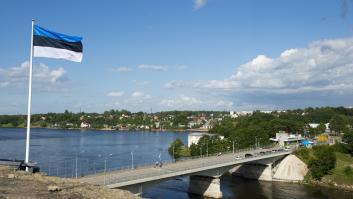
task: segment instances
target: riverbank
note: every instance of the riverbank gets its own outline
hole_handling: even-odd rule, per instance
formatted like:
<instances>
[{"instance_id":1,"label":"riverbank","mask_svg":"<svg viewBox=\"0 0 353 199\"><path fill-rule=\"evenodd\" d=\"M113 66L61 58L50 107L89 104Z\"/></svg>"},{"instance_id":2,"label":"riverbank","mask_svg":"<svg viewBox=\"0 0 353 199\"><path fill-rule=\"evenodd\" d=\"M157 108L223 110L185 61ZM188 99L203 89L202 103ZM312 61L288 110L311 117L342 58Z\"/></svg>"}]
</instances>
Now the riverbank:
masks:
<instances>
[{"instance_id":1,"label":"riverbank","mask_svg":"<svg viewBox=\"0 0 353 199\"><path fill-rule=\"evenodd\" d=\"M57 177L47 176L44 174L39 173L33 174L27 173L23 171L17 171L10 167L0 166L0 198L6 198L10 199L14 198L39 199L46 199L48 198L55 199L63 198L67 199L71 198L80 199L95 199L99 198L112 199L120 198L125 199L137 199L140 198L127 191L116 189L111 189L104 187L86 184L78 182L72 179L64 179Z\"/></svg>"},{"instance_id":2,"label":"riverbank","mask_svg":"<svg viewBox=\"0 0 353 199\"><path fill-rule=\"evenodd\" d=\"M319 181L308 179L309 183L316 186L321 186L328 187L340 190L349 191L353 192L353 157L349 154L347 154L339 152L335 152L336 156L336 164L334 169L327 175L326 175Z\"/></svg>"},{"instance_id":3,"label":"riverbank","mask_svg":"<svg viewBox=\"0 0 353 199\"><path fill-rule=\"evenodd\" d=\"M156 132L183 132L187 133L194 132L208 132L208 129L152 129L148 130L138 129L120 129L102 128L71 128L45 127L35 126L31 126L31 129L44 129L63 130L88 130L107 131L127 131L125 132L133 131L137 131ZM0 128L7 128L11 129L16 128L20 128L24 129L27 127L1 127L0 125Z\"/></svg>"}]
</instances>

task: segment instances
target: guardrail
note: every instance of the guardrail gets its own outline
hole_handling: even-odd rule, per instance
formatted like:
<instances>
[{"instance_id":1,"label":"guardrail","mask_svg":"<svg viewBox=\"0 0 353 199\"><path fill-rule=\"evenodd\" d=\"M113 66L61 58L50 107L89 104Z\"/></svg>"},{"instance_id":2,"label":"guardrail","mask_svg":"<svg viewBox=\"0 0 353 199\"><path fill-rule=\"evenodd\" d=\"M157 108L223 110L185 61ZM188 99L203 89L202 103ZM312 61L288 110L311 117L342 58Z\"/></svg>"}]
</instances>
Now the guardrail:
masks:
<instances>
[{"instance_id":1,"label":"guardrail","mask_svg":"<svg viewBox=\"0 0 353 199\"><path fill-rule=\"evenodd\" d=\"M119 185L115 185L121 183L125 186L129 184L129 183L133 184L137 181L151 181L156 179L160 179L173 177L181 175L186 175L188 174L210 169L210 167L216 168L245 162L254 161L261 159L273 157L278 155L291 153L293 151L286 151L282 150L284 151L279 151L261 154L255 156L249 157L245 157L241 159L235 159L234 156L229 154L219 158L211 157L203 159L194 159L191 165L188 166L184 164L183 166L180 164L187 163L187 161L181 162L179 163L180 167L173 167L173 170L168 170L168 166L165 166L166 169L163 168L150 170L151 168L141 173L136 173L130 169L128 170L116 172L110 172L102 173L98 175L88 176L90 178L86 179L92 183L104 185L115 184L114 187ZM257 149L250 151L244 151L241 153L250 152L254 152L258 151ZM239 152L233 155L242 154ZM226 157L229 160L225 160ZM209 161L210 158L213 161ZM173 165L178 165L177 163ZM120 175L123 173L124 175Z\"/></svg>"},{"instance_id":2,"label":"guardrail","mask_svg":"<svg viewBox=\"0 0 353 199\"><path fill-rule=\"evenodd\" d=\"M137 169L151 167L155 165L155 161L149 161L143 164L134 164L132 169L132 165L115 167L111 166L107 166L107 163L114 161L114 159L105 160L103 159L74 158L73 158L69 159L66 159L62 161L44 163L40 164L40 170L48 175L70 178L76 178L83 177L89 175L104 173L109 173L112 171L124 171ZM199 156L193 156L179 159L175 160L170 160L162 161L164 165L179 163L191 160L195 160L200 159L207 157L214 157L221 156L229 154L233 154L233 150L219 153L205 155ZM258 148L252 147L241 149L234 150L234 154L238 154L245 153L250 151L254 151L278 149L278 147L267 148L270 146L265 146L262 148Z\"/></svg>"}]
</instances>

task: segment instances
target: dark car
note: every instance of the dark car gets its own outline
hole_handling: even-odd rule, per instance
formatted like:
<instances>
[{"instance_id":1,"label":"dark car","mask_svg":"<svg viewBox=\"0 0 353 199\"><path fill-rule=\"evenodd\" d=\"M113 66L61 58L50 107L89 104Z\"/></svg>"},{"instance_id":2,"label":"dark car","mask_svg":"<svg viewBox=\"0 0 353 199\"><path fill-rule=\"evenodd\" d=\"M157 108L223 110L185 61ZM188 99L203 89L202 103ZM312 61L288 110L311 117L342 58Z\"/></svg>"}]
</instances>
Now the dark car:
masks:
<instances>
[{"instance_id":1,"label":"dark car","mask_svg":"<svg viewBox=\"0 0 353 199\"><path fill-rule=\"evenodd\" d=\"M246 158L253 157L253 155L248 153L247 154L246 153L244 157Z\"/></svg>"}]
</instances>

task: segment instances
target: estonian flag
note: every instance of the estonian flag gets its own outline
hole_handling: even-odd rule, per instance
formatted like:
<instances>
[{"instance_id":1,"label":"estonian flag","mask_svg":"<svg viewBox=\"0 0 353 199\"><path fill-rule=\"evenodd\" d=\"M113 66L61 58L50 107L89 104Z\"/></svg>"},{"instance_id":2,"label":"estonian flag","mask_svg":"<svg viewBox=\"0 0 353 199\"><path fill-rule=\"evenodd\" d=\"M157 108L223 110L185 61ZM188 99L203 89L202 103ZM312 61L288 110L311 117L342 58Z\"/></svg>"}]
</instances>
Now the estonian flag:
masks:
<instances>
[{"instance_id":1,"label":"estonian flag","mask_svg":"<svg viewBox=\"0 0 353 199\"><path fill-rule=\"evenodd\" d=\"M82 40L82 37L70 36L50 31L40 27L34 24L33 40L34 54L35 57L44 57L53 58L64 59L77 62L81 62L83 54L83 48L81 40Z\"/></svg>"}]
</instances>

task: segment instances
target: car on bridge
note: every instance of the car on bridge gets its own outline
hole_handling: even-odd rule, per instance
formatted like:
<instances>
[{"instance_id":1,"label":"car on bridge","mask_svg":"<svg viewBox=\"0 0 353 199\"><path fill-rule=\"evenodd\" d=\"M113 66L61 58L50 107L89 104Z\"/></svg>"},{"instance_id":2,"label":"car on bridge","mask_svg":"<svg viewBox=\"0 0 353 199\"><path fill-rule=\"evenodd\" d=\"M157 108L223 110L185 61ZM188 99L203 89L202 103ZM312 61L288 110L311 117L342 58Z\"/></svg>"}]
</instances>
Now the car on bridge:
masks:
<instances>
[{"instance_id":1,"label":"car on bridge","mask_svg":"<svg viewBox=\"0 0 353 199\"><path fill-rule=\"evenodd\" d=\"M253 157L253 155L249 153L247 153L247 155L246 153L244 157L247 158Z\"/></svg>"},{"instance_id":2,"label":"car on bridge","mask_svg":"<svg viewBox=\"0 0 353 199\"><path fill-rule=\"evenodd\" d=\"M235 159L236 160L240 160L244 158L240 156L236 156Z\"/></svg>"}]
</instances>

